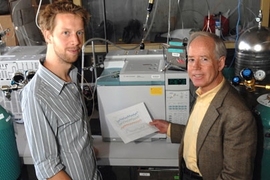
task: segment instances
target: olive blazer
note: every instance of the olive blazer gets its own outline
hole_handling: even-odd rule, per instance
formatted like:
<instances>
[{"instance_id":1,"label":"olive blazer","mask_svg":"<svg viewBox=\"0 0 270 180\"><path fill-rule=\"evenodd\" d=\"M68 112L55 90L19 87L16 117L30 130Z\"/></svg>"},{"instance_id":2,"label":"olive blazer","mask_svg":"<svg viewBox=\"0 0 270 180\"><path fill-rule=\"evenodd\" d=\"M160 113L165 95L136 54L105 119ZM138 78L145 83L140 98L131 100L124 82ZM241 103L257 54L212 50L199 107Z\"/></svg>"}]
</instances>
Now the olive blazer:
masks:
<instances>
[{"instance_id":1,"label":"olive blazer","mask_svg":"<svg viewBox=\"0 0 270 180\"><path fill-rule=\"evenodd\" d=\"M257 138L257 127L256 122L249 108L245 104L245 102L238 93L235 88L231 86L229 82L226 82L213 99L204 117L199 129L196 147L197 157L197 164L204 180L223 180L227 179L234 180L252 180L256 152ZM180 142L179 153L179 167L181 167L183 156L183 137L185 126L176 124L171 124L171 140L173 143Z\"/></svg>"}]
</instances>

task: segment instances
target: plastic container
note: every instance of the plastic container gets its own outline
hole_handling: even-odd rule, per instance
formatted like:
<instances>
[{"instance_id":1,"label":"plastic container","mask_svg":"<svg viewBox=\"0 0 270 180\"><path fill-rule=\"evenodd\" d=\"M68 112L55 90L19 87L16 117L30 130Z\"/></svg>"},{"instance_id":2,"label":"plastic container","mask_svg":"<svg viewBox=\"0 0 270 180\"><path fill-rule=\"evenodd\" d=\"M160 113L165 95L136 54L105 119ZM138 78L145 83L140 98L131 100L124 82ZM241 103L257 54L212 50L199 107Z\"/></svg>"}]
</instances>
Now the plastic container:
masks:
<instances>
[{"instance_id":1,"label":"plastic container","mask_svg":"<svg viewBox=\"0 0 270 180\"><path fill-rule=\"evenodd\" d=\"M218 20L216 20L215 23L215 33L219 38L221 35L221 22Z\"/></svg>"}]
</instances>

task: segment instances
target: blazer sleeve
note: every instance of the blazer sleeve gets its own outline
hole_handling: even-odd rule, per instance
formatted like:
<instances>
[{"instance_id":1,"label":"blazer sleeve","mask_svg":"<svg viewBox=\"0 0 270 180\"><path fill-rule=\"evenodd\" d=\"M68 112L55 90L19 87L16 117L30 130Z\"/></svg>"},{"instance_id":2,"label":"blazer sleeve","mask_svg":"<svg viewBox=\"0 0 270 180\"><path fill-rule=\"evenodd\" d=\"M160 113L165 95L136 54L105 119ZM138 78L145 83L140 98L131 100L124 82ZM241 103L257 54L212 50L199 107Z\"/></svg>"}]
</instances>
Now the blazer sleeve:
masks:
<instances>
[{"instance_id":1,"label":"blazer sleeve","mask_svg":"<svg viewBox=\"0 0 270 180\"><path fill-rule=\"evenodd\" d=\"M183 125L172 123L171 126L171 142L174 143L180 143L184 134L184 131L186 126L184 125Z\"/></svg>"},{"instance_id":2,"label":"blazer sleeve","mask_svg":"<svg viewBox=\"0 0 270 180\"><path fill-rule=\"evenodd\" d=\"M230 123L229 127L227 127L227 132L224 136L224 155L223 168L220 175L217 179L238 179L236 178L248 180L252 178L254 167L255 157L256 153L257 135L257 130L255 120L249 112L243 112L238 115L236 119Z\"/></svg>"}]
</instances>

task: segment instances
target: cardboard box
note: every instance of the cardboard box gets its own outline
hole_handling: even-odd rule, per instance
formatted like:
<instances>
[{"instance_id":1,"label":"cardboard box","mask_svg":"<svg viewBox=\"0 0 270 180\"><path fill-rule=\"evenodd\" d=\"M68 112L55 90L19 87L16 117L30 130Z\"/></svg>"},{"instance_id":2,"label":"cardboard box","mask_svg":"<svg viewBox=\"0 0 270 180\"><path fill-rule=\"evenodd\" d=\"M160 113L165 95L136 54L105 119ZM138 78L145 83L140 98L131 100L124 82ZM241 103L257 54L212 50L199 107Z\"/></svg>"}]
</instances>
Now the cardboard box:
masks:
<instances>
[{"instance_id":1,"label":"cardboard box","mask_svg":"<svg viewBox=\"0 0 270 180\"><path fill-rule=\"evenodd\" d=\"M11 17L11 15L0 15L0 32L2 32L2 31L7 29L8 27L9 31L2 39L4 41L5 41L7 46L17 46L17 41L15 32Z\"/></svg>"}]
</instances>

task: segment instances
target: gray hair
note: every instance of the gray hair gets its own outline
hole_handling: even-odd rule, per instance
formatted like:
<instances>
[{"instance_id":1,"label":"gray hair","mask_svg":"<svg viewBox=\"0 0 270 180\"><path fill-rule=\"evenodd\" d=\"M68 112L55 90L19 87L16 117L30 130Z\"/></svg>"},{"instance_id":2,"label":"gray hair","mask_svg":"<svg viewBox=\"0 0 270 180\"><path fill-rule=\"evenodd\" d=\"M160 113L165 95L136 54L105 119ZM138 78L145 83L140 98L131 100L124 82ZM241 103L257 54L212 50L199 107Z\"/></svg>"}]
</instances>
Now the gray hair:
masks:
<instances>
[{"instance_id":1,"label":"gray hair","mask_svg":"<svg viewBox=\"0 0 270 180\"><path fill-rule=\"evenodd\" d=\"M225 44L222 39L217 36L214 34L209 32L203 31L199 31L197 32L193 32L190 36L189 40L188 41L187 48L187 52L189 48L191 42L198 37L202 37L200 36L207 37L211 37L209 38L213 39L215 45L215 49L214 52L217 59L217 61L220 57L225 56L225 58L227 54L227 50Z\"/></svg>"}]
</instances>

